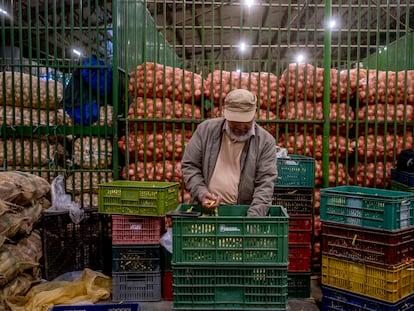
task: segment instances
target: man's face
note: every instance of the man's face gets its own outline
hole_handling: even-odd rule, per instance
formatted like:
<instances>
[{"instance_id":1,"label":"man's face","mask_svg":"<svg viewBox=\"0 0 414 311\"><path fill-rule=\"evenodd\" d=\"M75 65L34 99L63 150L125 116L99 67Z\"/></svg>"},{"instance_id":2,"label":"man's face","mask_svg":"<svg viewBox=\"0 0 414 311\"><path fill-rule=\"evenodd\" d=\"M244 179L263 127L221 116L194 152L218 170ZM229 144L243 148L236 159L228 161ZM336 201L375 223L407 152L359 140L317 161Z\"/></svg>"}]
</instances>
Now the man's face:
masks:
<instances>
[{"instance_id":1,"label":"man's face","mask_svg":"<svg viewBox=\"0 0 414 311\"><path fill-rule=\"evenodd\" d=\"M244 122L226 121L228 122L228 126L234 136L242 137L248 133L251 129L253 124L253 121L248 122Z\"/></svg>"}]
</instances>

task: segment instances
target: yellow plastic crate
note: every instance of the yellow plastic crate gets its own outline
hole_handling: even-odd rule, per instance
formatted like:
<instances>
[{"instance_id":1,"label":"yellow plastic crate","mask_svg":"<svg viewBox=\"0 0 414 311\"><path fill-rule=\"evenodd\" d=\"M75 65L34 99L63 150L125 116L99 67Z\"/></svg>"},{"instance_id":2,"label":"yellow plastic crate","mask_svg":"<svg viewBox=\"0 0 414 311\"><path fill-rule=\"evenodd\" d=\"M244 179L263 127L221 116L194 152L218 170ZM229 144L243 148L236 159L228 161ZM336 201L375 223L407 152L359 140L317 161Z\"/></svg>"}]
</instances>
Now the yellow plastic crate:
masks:
<instances>
[{"instance_id":1,"label":"yellow plastic crate","mask_svg":"<svg viewBox=\"0 0 414 311\"><path fill-rule=\"evenodd\" d=\"M396 302L412 294L414 289L413 266L413 261L408 262L394 267L390 266L376 266L325 255L322 255L322 284L330 286L392 303Z\"/></svg>"}]
</instances>

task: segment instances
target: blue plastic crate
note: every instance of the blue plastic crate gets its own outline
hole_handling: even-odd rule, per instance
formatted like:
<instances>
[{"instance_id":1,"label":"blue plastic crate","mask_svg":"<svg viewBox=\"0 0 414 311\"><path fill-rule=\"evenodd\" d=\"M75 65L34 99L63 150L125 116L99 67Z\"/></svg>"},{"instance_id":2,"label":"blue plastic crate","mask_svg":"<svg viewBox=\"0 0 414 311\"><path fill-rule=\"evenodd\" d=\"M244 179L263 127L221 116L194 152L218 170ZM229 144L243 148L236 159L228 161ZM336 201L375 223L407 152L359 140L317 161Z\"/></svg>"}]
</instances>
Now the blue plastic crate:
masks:
<instances>
[{"instance_id":1,"label":"blue plastic crate","mask_svg":"<svg viewBox=\"0 0 414 311\"><path fill-rule=\"evenodd\" d=\"M326 286L322 286L322 303L321 310L328 311L407 311L414 310L414 294L393 304L378 300L365 296L341 290Z\"/></svg>"},{"instance_id":2,"label":"blue plastic crate","mask_svg":"<svg viewBox=\"0 0 414 311\"><path fill-rule=\"evenodd\" d=\"M52 311L73 311L77 310L82 311L135 311L140 311L140 305L137 303L120 303L118 304L113 303L109 304L103 304L81 305L64 305L56 306L52 308Z\"/></svg>"},{"instance_id":3,"label":"blue plastic crate","mask_svg":"<svg viewBox=\"0 0 414 311\"><path fill-rule=\"evenodd\" d=\"M414 187L414 173L407 172L403 171L400 171L394 168L392 168L391 171L391 180L400 183L409 187L412 188Z\"/></svg>"}]
</instances>

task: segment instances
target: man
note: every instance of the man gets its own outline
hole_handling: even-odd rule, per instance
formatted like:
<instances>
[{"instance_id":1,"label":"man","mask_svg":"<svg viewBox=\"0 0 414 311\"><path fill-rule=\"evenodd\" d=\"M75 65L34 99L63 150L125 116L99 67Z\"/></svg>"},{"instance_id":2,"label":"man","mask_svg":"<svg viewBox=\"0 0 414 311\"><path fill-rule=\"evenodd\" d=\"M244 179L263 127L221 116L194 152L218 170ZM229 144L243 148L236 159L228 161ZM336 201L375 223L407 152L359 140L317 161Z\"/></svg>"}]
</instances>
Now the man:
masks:
<instances>
[{"instance_id":1,"label":"man","mask_svg":"<svg viewBox=\"0 0 414 311\"><path fill-rule=\"evenodd\" d=\"M275 180L277 176L276 163L276 145L274 137L254 121L257 109L257 97L249 91L242 89L236 89L226 95L224 107L224 118L217 118L206 120L199 125L186 147L182 162L182 171L186 186L191 195L191 203L200 202L204 208L215 209L219 204L232 205L250 205L247 215L258 216L264 216L268 214L269 206L272 202Z\"/></svg>"}]
</instances>

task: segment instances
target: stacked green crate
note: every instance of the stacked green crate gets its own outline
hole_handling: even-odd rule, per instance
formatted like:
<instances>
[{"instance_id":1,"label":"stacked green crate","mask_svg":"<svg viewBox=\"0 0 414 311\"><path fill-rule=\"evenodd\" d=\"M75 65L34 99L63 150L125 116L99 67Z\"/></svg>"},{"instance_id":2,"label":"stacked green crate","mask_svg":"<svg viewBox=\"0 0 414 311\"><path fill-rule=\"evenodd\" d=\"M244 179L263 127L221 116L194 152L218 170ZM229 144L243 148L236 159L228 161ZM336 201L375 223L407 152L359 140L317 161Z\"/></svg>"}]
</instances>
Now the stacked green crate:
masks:
<instances>
[{"instance_id":1,"label":"stacked green crate","mask_svg":"<svg viewBox=\"0 0 414 311\"><path fill-rule=\"evenodd\" d=\"M405 300L411 300L414 288L413 283L414 250L412 241L414 236L414 193L353 186L341 186L321 189L322 248L322 276L323 292L327 291L329 299L336 295L345 296L352 295L359 306L365 301L386 305L392 311Z\"/></svg>"},{"instance_id":2,"label":"stacked green crate","mask_svg":"<svg viewBox=\"0 0 414 311\"><path fill-rule=\"evenodd\" d=\"M173 272L174 310L259 310L263 309L272 310L287 310L287 285L288 245L288 214L282 206L271 206L269 216L261 217L246 217L249 206L218 206L218 216L204 215L202 209L199 205L181 204L173 217L173 253L172 264Z\"/></svg>"},{"instance_id":3,"label":"stacked green crate","mask_svg":"<svg viewBox=\"0 0 414 311\"><path fill-rule=\"evenodd\" d=\"M167 212L175 209L178 205L178 183L169 182L123 181L115 181L99 185L99 212L105 214L111 214L112 218L112 300L116 302L123 301L160 301L162 297L161 271L162 267L162 249L160 243L161 236L164 231L164 218Z\"/></svg>"},{"instance_id":4,"label":"stacked green crate","mask_svg":"<svg viewBox=\"0 0 414 311\"><path fill-rule=\"evenodd\" d=\"M285 207L289 216L289 232L288 245L289 255L288 278L288 294L289 298L309 298L311 290L311 272L313 215L314 195L315 173L315 159L305 156L292 154L286 157L277 159L277 164L278 176L275 182L275 186L273 200L273 205L280 205Z\"/></svg>"}]
</instances>

